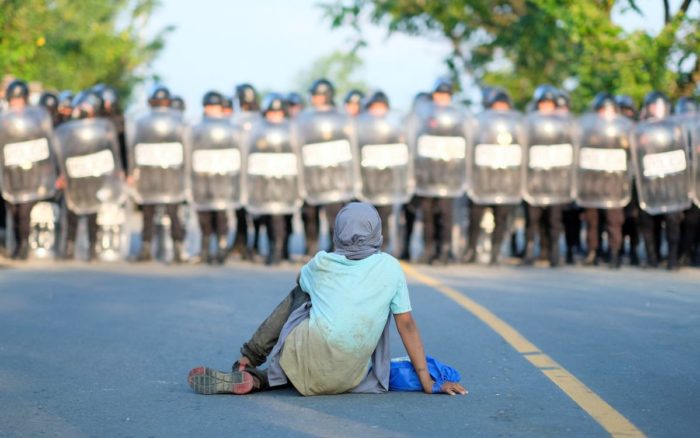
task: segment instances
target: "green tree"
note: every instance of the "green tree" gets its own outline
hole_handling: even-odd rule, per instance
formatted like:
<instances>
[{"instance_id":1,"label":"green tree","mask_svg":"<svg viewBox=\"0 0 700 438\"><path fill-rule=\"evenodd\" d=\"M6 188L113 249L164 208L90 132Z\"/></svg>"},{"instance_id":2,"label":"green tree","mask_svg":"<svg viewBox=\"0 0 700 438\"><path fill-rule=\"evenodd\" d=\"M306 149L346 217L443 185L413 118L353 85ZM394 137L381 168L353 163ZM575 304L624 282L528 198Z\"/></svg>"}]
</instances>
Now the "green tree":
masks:
<instances>
[{"instance_id":1,"label":"green tree","mask_svg":"<svg viewBox=\"0 0 700 438\"><path fill-rule=\"evenodd\" d=\"M358 89L364 91L368 90L368 85L360 76L364 62L355 50L347 51L336 50L315 60L309 68L298 73L295 79L296 89L304 96L307 92L309 87L315 79L325 78L331 81L334 85L337 96L342 98L346 93L352 89Z\"/></svg>"},{"instance_id":2,"label":"green tree","mask_svg":"<svg viewBox=\"0 0 700 438\"><path fill-rule=\"evenodd\" d=\"M389 32L400 32L417 36L442 37L452 50L446 62L456 80L462 72L471 74L480 85L501 85L510 91L519 107L523 107L539 83L551 83L558 86L566 84L572 93L574 109L583 110L600 90L629 94L638 101L651 89L664 90L674 98L694 93L700 81L700 19L686 15L693 0L684 0L676 11L671 10L668 0L664 0L664 27L657 36L642 31L626 32L612 20L613 7L621 8L623 14L644 14L635 0L398 0L340 0L323 5L333 27L351 26L357 30L360 42L362 24L368 21L386 27Z\"/></svg>"},{"instance_id":3,"label":"green tree","mask_svg":"<svg viewBox=\"0 0 700 438\"><path fill-rule=\"evenodd\" d=\"M9 74L28 80L43 82L45 88L77 90L102 82L116 87L123 96L127 97L134 85L146 79L146 68L163 47L165 35L173 28L167 27L150 39L144 37L144 30L159 0L0 0L0 73Z\"/></svg>"}]
</instances>

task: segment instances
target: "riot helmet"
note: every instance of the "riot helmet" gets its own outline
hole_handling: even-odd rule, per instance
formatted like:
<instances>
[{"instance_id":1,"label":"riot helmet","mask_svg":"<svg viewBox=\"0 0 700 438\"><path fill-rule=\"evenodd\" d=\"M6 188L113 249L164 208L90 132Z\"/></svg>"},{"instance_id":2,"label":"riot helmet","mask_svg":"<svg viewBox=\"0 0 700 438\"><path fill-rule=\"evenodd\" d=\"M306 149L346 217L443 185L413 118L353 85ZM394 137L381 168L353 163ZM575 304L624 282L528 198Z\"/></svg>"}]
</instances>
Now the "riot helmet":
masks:
<instances>
[{"instance_id":1,"label":"riot helmet","mask_svg":"<svg viewBox=\"0 0 700 438\"><path fill-rule=\"evenodd\" d=\"M220 117L223 112L224 98L222 94L216 91L211 90L206 93L203 97L202 102L204 109L204 115L208 117Z\"/></svg>"},{"instance_id":2,"label":"riot helmet","mask_svg":"<svg viewBox=\"0 0 700 438\"><path fill-rule=\"evenodd\" d=\"M60 92L58 96L58 104L57 108L58 112L62 117L67 118L71 115L72 107L73 93L69 90L65 90Z\"/></svg>"},{"instance_id":3,"label":"riot helmet","mask_svg":"<svg viewBox=\"0 0 700 438\"><path fill-rule=\"evenodd\" d=\"M22 80L16 79L10 82L5 91L5 97L11 108L12 107L23 106L27 104L29 95L29 88L26 82Z\"/></svg>"},{"instance_id":4,"label":"riot helmet","mask_svg":"<svg viewBox=\"0 0 700 438\"><path fill-rule=\"evenodd\" d=\"M245 83L236 86L235 92L236 102L238 106L238 111L259 111L258 93L254 87L251 84Z\"/></svg>"},{"instance_id":5,"label":"riot helmet","mask_svg":"<svg viewBox=\"0 0 700 438\"><path fill-rule=\"evenodd\" d=\"M171 102L171 94L168 88L162 85L156 84L152 88L149 94L148 102L150 107L169 107Z\"/></svg>"},{"instance_id":6,"label":"riot helmet","mask_svg":"<svg viewBox=\"0 0 700 438\"><path fill-rule=\"evenodd\" d=\"M283 120L288 115L287 108L287 102L281 94L277 93L270 93L264 99L262 107L262 112L266 119L274 123L278 123Z\"/></svg>"},{"instance_id":7,"label":"riot helmet","mask_svg":"<svg viewBox=\"0 0 700 438\"><path fill-rule=\"evenodd\" d=\"M652 118L661 119L667 117L670 113L671 107L669 98L663 93L659 91L652 91L646 95L643 102L642 117L644 119Z\"/></svg>"},{"instance_id":8,"label":"riot helmet","mask_svg":"<svg viewBox=\"0 0 700 438\"><path fill-rule=\"evenodd\" d=\"M539 111L550 112L554 111L556 107L559 91L553 86L549 84L542 84L537 87L533 95L533 100L535 104L535 110Z\"/></svg>"},{"instance_id":9,"label":"riot helmet","mask_svg":"<svg viewBox=\"0 0 700 438\"><path fill-rule=\"evenodd\" d=\"M634 101L631 96L627 95L615 95L615 101L621 113L627 117L631 119L636 119L637 113L636 106Z\"/></svg>"},{"instance_id":10,"label":"riot helmet","mask_svg":"<svg viewBox=\"0 0 700 438\"><path fill-rule=\"evenodd\" d=\"M170 104L170 108L171 108L178 111L183 112L186 110L186 105L184 99L180 96L173 96L171 101Z\"/></svg>"},{"instance_id":11,"label":"riot helmet","mask_svg":"<svg viewBox=\"0 0 700 438\"><path fill-rule=\"evenodd\" d=\"M618 104L617 104L613 95L609 93L605 92L600 92L595 96L591 105L592 109L596 112L600 114L608 116L617 113L619 110Z\"/></svg>"},{"instance_id":12,"label":"riot helmet","mask_svg":"<svg viewBox=\"0 0 700 438\"><path fill-rule=\"evenodd\" d=\"M682 115L683 114L694 114L698 113L698 102L693 98L688 96L684 96L679 98L675 105L674 112L676 114Z\"/></svg>"},{"instance_id":13,"label":"riot helmet","mask_svg":"<svg viewBox=\"0 0 700 438\"><path fill-rule=\"evenodd\" d=\"M101 97L95 92L91 90L82 91L75 96L72 104L73 108L72 114L72 118L76 119L91 118L97 116L103 104Z\"/></svg>"},{"instance_id":14,"label":"riot helmet","mask_svg":"<svg viewBox=\"0 0 700 438\"><path fill-rule=\"evenodd\" d=\"M561 89L558 89L556 98L555 102L557 111L562 112L568 113L570 108L570 98L567 92Z\"/></svg>"},{"instance_id":15,"label":"riot helmet","mask_svg":"<svg viewBox=\"0 0 700 438\"><path fill-rule=\"evenodd\" d=\"M358 115L361 110L361 102L365 95L361 91L356 89L351 89L346 95L344 99L344 105L346 112L352 116Z\"/></svg>"},{"instance_id":16,"label":"riot helmet","mask_svg":"<svg viewBox=\"0 0 700 438\"><path fill-rule=\"evenodd\" d=\"M229 116L233 113L233 101L230 97L223 96L222 111L224 116L228 117Z\"/></svg>"},{"instance_id":17,"label":"riot helmet","mask_svg":"<svg viewBox=\"0 0 700 438\"><path fill-rule=\"evenodd\" d=\"M329 80L322 78L323 79L318 79L313 82L309 89L309 93L311 97L311 103L314 107L329 106L334 106L334 98L335 90L333 84Z\"/></svg>"},{"instance_id":18,"label":"riot helmet","mask_svg":"<svg viewBox=\"0 0 700 438\"><path fill-rule=\"evenodd\" d=\"M202 104L204 107L209 106L224 106L224 98L222 94L216 91L211 90L206 93L203 98Z\"/></svg>"},{"instance_id":19,"label":"riot helmet","mask_svg":"<svg viewBox=\"0 0 700 438\"><path fill-rule=\"evenodd\" d=\"M304 108L304 101L302 97L299 93L295 92L289 92L286 97L288 108L289 116L293 118Z\"/></svg>"},{"instance_id":20,"label":"riot helmet","mask_svg":"<svg viewBox=\"0 0 700 438\"><path fill-rule=\"evenodd\" d=\"M370 113L374 115L380 116L384 114L388 111L390 105L388 97L384 92L380 90L376 90L369 95L365 100L364 105L364 109Z\"/></svg>"},{"instance_id":21,"label":"riot helmet","mask_svg":"<svg viewBox=\"0 0 700 438\"><path fill-rule=\"evenodd\" d=\"M108 115L118 111L118 107L119 103L117 90L112 87L104 84L99 84L93 87L93 91L98 94L102 101L102 106L101 110L104 114Z\"/></svg>"},{"instance_id":22,"label":"riot helmet","mask_svg":"<svg viewBox=\"0 0 700 438\"><path fill-rule=\"evenodd\" d=\"M57 112L59 104L58 96L55 93L46 91L42 93L39 99L39 105L45 108L53 115Z\"/></svg>"},{"instance_id":23,"label":"riot helmet","mask_svg":"<svg viewBox=\"0 0 700 438\"><path fill-rule=\"evenodd\" d=\"M438 105L443 106L447 105L451 102L452 96L454 89L452 82L449 78L441 77L436 80L433 86L432 91L432 100Z\"/></svg>"},{"instance_id":24,"label":"riot helmet","mask_svg":"<svg viewBox=\"0 0 700 438\"><path fill-rule=\"evenodd\" d=\"M512 101L507 91L500 87L489 87L484 90L483 97L483 104L484 108L490 109L501 110L507 110L512 108Z\"/></svg>"}]
</instances>

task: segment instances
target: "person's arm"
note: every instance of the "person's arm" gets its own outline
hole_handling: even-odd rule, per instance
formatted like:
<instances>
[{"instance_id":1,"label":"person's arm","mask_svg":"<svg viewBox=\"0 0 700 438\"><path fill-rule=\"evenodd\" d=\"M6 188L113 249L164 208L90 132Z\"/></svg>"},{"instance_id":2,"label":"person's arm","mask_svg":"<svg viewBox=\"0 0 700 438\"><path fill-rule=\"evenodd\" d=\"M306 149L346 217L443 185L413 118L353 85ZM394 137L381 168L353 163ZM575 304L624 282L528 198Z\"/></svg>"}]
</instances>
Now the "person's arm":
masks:
<instances>
[{"instance_id":1,"label":"person's arm","mask_svg":"<svg viewBox=\"0 0 700 438\"><path fill-rule=\"evenodd\" d=\"M404 313L394 314L395 322L402 341L416 372L419 377L424 392L431 394L434 383L427 369L426 358L423 345L419 331L410 311ZM452 395L468 393L459 383L451 382L444 382L441 387L441 392Z\"/></svg>"}]
</instances>

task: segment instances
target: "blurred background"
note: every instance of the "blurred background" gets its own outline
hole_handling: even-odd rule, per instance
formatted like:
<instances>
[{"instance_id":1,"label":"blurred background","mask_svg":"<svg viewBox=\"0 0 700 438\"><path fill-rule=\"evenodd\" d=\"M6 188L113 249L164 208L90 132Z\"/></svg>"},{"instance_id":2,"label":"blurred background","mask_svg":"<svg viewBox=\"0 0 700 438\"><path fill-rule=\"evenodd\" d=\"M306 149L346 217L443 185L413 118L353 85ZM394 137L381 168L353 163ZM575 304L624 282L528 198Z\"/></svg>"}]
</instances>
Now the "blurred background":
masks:
<instances>
[{"instance_id":1,"label":"blurred background","mask_svg":"<svg viewBox=\"0 0 700 438\"><path fill-rule=\"evenodd\" d=\"M265 0L256 2L215 0L3 0L0 16L0 73L34 81L33 90L78 90L101 82L115 85L132 105L144 105L144 87L158 80L186 99L190 116L200 112L197 104L206 90L217 89L230 95L236 83L250 82L261 91L305 91L312 79L325 75L337 84L339 96L351 87L385 89L396 107L406 109L417 92L428 88L437 76L449 74L461 90L464 102L478 105L481 85L503 85L515 98L517 107L523 108L537 84L548 82L570 91L575 111L583 109L599 90L632 95L638 103L651 88L666 90L672 98L697 93L700 80L700 0L616 0L562 1L540 0L339 0Z\"/></svg>"}]
</instances>

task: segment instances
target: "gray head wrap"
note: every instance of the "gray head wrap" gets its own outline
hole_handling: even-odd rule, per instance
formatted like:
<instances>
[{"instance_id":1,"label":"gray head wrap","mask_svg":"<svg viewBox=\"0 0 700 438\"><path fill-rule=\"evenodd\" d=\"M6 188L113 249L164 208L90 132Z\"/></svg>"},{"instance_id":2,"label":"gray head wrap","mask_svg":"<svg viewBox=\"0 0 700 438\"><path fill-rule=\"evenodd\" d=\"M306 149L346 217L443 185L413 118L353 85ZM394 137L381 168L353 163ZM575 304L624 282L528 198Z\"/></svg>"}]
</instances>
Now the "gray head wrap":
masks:
<instances>
[{"instance_id":1,"label":"gray head wrap","mask_svg":"<svg viewBox=\"0 0 700 438\"><path fill-rule=\"evenodd\" d=\"M347 258L353 260L363 259L379 252L383 241L381 220L377 211L371 204L360 202L352 202L343 207L336 217L333 240L335 247L335 253L343 255Z\"/></svg>"}]
</instances>

